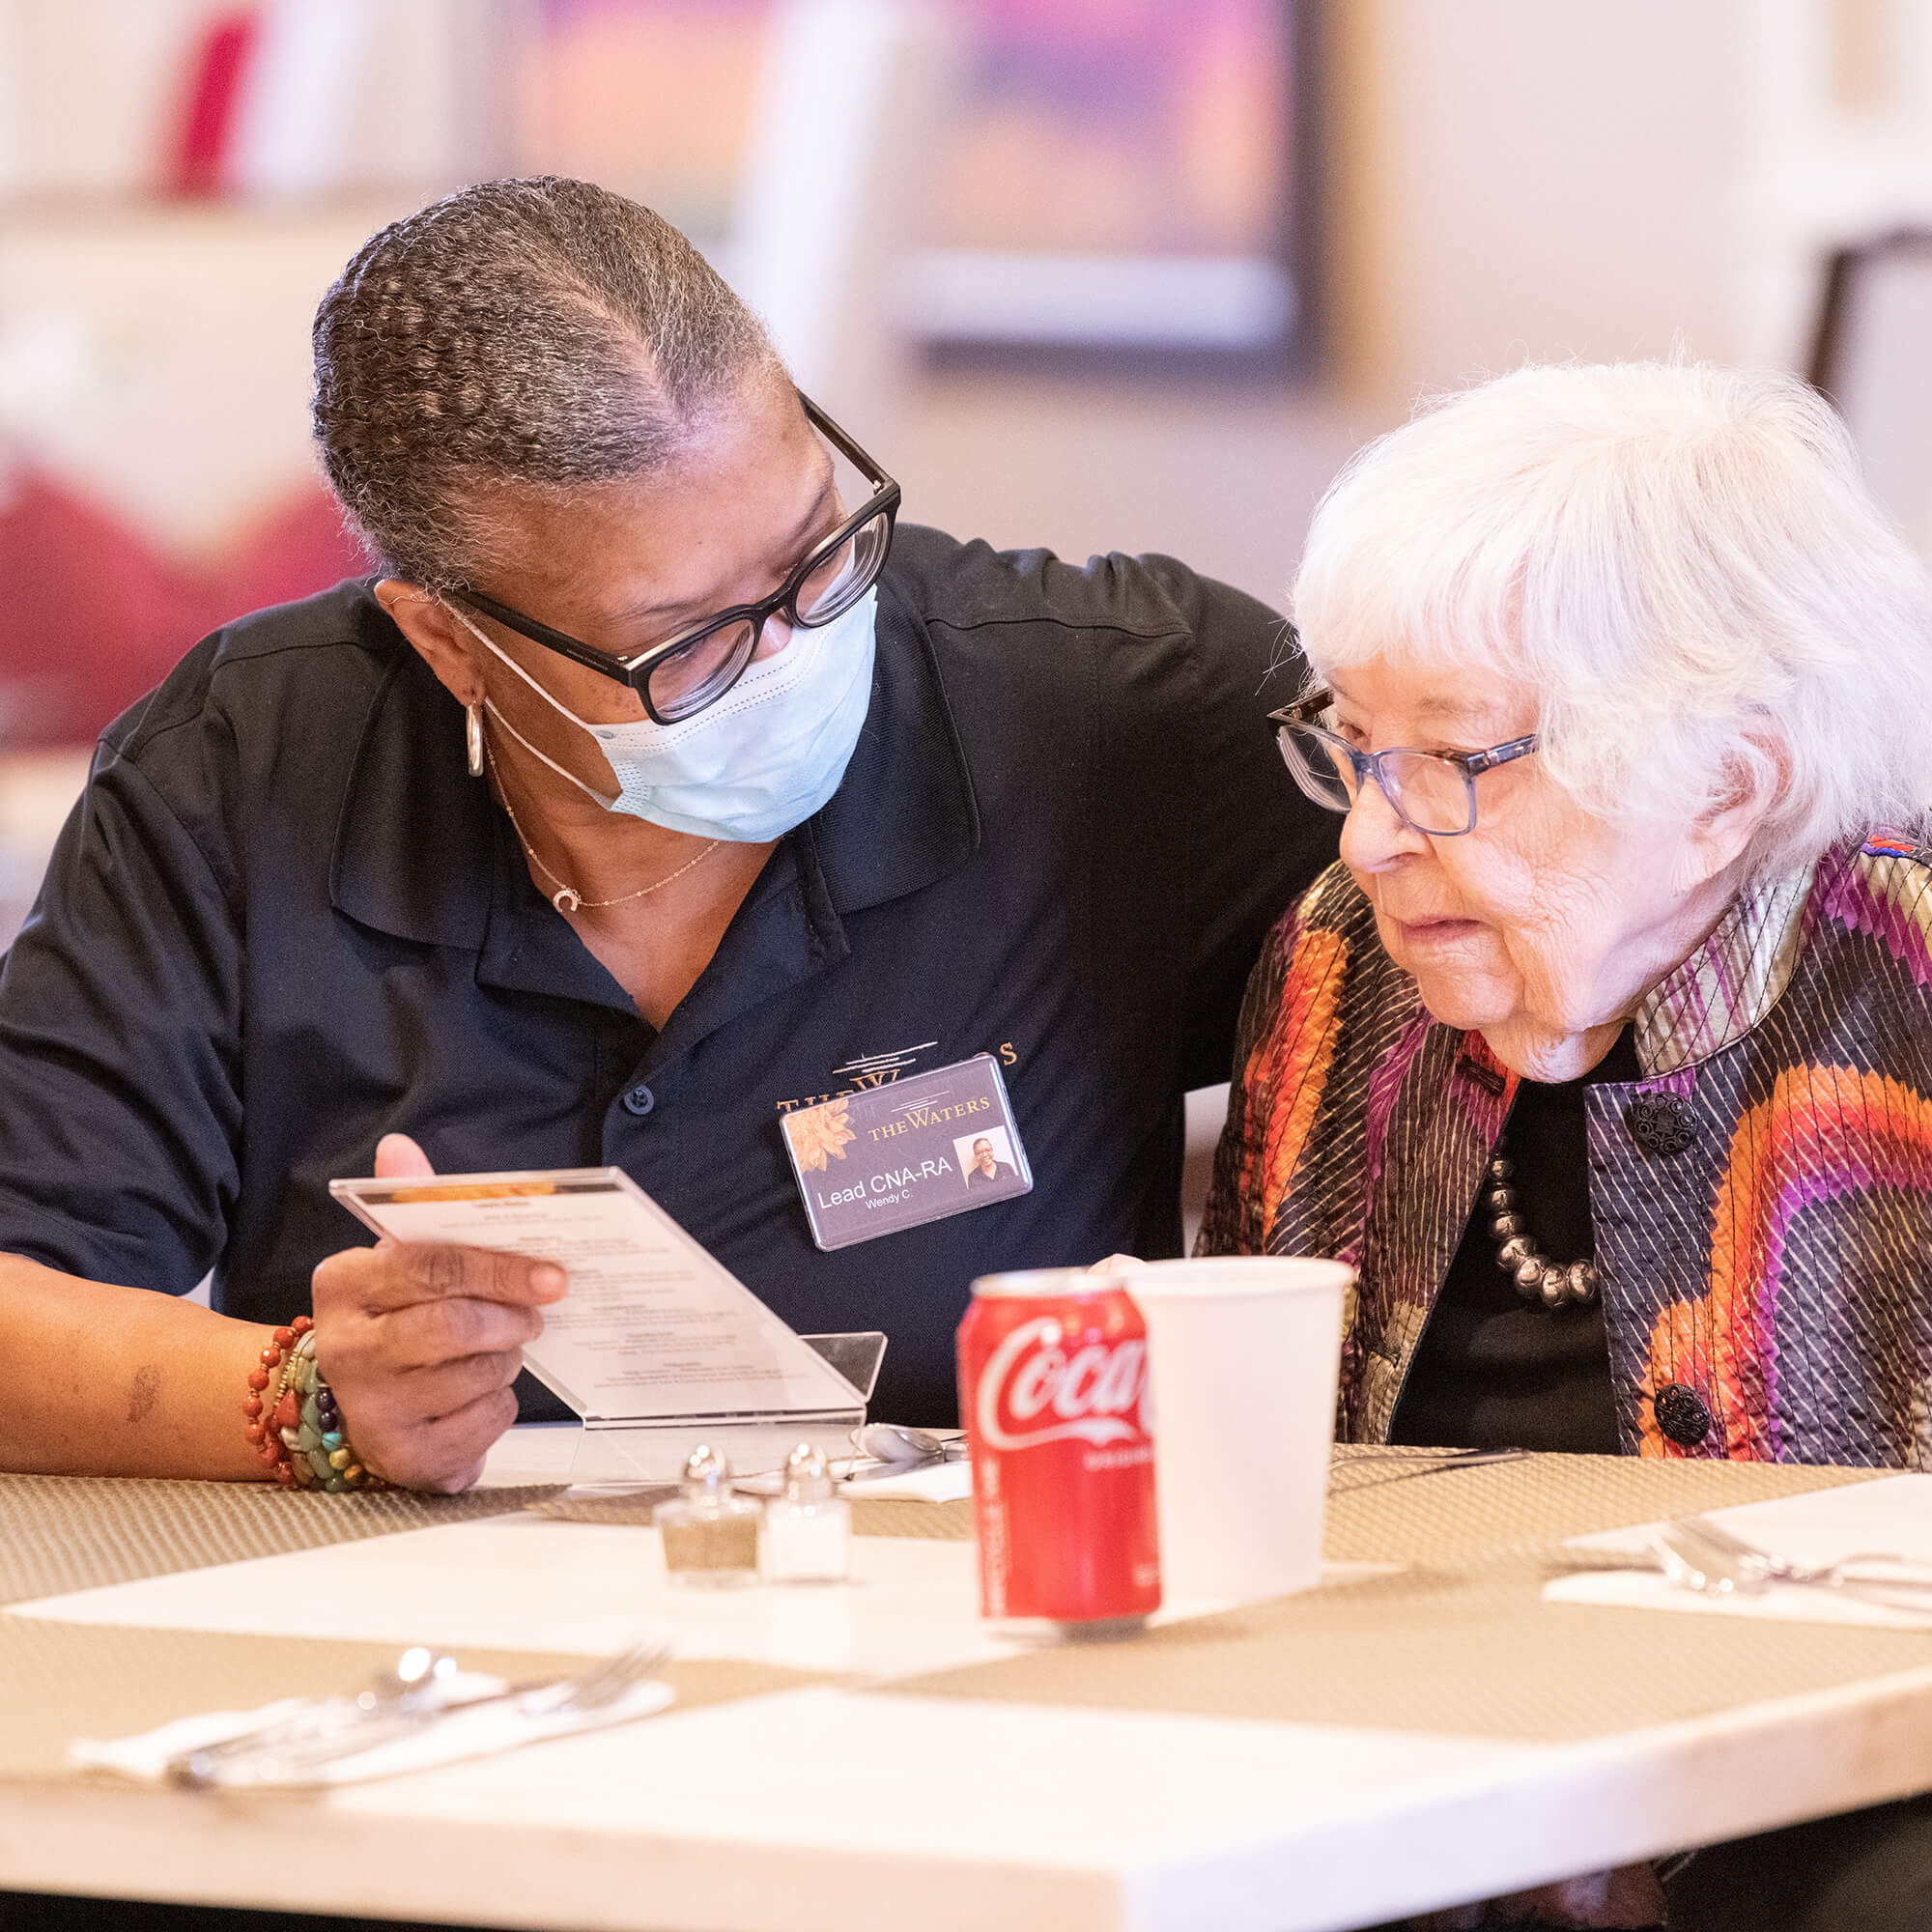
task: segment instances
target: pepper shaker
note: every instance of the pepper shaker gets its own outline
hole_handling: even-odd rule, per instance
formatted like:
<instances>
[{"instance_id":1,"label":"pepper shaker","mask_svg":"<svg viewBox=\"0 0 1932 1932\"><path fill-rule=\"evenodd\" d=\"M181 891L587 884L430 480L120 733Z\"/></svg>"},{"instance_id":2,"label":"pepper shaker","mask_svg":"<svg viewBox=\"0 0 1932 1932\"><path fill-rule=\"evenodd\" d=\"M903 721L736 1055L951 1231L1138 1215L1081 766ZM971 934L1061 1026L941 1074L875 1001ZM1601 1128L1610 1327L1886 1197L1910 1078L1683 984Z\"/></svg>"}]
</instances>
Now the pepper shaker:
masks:
<instances>
[{"instance_id":1,"label":"pepper shaker","mask_svg":"<svg viewBox=\"0 0 1932 1932\"><path fill-rule=\"evenodd\" d=\"M659 1506L654 1520L661 1533L667 1569L671 1582L697 1587L729 1586L756 1581L758 1571L758 1504L732 1492L728 1460L709 1445L698 1445L685 1463L682 1496Z\"/></svg>"}]
</instances>

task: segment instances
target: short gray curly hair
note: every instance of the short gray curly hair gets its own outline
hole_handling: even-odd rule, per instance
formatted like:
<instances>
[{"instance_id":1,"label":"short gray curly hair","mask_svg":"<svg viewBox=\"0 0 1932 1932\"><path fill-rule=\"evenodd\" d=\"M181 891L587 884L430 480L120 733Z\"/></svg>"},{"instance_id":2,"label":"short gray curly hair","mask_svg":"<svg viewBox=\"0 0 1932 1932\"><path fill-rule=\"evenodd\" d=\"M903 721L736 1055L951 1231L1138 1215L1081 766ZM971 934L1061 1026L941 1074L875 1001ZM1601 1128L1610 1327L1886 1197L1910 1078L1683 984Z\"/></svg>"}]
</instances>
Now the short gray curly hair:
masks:
<instances>
[{"instance_id":1,"label":"short gray curly hair","mask_svg":"<svg viewBox=\"0 0 1932 1932\"><path fill-rule=\"evenodd\" d=\"M1305 652L1318 675L1371 658L1464 668L1534 695L1545 768L1583 808L1611 822L1703 812L1753 763L1774 758L1783 779L1749 858L1760 876L1794 868L1877 822L1915 828L1932 807L1932 578L1866 494L1847 430L1827 403L1795 376L1678 362L1527 367L1436 402L1358 454L1319 504L1291 598Z\"/></svg>"},{"instance_id":2,"label":"short gray curly hair","mask_svg":"<svg viewBox=\"0 0 1932 1932\"><path fill-rule=\"evenodd\" d=\"M322 300L314 324L313 430L327 475L350 518L391 575L440 590L469 582L491 554L500 530L487 500L493 485L558 491L654 472L673 461L711 405L754 378L783 375L763 326L680 233L649 210L588 183L554 177L489 181L463 189L382 230L364 243Z\"/></svg>"}]
</instances>

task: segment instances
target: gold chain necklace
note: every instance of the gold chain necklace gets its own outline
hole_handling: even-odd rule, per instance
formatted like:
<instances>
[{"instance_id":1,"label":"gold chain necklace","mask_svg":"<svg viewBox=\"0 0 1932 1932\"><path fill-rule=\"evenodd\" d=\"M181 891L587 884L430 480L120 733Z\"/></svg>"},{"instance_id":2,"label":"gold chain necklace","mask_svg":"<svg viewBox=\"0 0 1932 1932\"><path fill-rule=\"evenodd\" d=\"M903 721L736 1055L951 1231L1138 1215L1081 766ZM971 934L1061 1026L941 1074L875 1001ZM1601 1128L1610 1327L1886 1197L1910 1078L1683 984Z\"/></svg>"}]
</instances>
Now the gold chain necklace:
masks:
<instances>
[{"instance_id":1,"label":"gold chain necklace","mask_svg":"<svg viewBox=\"0 0 1932 1932\"><path fill-rule=\"evenodd\" d=\"M714 839L693 858L658 881L635 892L601 901L588 900L565 882L543 862L524 834L496 768L494 757L486 746L486 754L500 801L528 861L558 888L550 897L554 907L561 914L569 915L582 909L601 909L650 895L673 883L707 858L724 840Z\"/></svg>"}]
</instances>

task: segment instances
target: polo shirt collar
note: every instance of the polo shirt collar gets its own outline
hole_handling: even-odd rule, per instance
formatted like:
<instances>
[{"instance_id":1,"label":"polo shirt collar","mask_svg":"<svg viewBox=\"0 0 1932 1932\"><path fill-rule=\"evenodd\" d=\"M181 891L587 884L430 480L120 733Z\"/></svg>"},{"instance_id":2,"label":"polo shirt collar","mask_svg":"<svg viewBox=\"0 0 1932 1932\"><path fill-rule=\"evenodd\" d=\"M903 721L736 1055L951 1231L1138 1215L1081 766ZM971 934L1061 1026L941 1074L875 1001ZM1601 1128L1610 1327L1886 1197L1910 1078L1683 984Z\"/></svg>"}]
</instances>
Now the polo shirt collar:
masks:
<instances>
[{"instance_id":1,"label":"polo shirt collar","mask_svg":"<svg viewBox=\"0 0 1932 1932\"><path fill-rule=\"evenodd\" d=\"M389 661L370 701L339 810L330 880L334 909L376 930L412 942L481 951L490 920L495 866L493 809L483 782L468 777L462 712L397 630L384 617L377 619L388 629Z\"/></svg>"},{"instance_id":2,"label":"polo shirt collar","mask_svg":"<svg viewBox=\"0 0 1932 1932\"><path fill-rule=\"evenodd\" d=\"M339 812L331 880L332 904L358 923L401 939L483 952L490 941L498 841L495 810L484 783L468 776L461 710L396 629L379 613L392 658L369 705ZM967 863L980 844L980 826L969 772L925 626L889 578L881 585L872 700L859 740L835 798L792 838L805 907L813 923L886 903L938 881Z\"/></svg>"}]
</instances>

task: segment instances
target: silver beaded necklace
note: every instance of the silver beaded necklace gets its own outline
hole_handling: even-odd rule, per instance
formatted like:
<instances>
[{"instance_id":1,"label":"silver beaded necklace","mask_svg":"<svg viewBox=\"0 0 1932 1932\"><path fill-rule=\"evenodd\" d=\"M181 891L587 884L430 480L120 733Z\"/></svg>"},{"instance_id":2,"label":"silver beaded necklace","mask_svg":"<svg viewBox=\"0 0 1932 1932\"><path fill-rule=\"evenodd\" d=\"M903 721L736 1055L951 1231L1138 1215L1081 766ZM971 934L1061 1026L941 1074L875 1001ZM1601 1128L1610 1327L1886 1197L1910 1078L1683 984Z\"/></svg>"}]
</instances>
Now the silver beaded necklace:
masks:
<instances>
[{"instance_id":1,"label":"silver beaded necklace","mask_svg":"<svg viewBox=\"0 0 1932 1932\"><path fill-rule=\"evenodd\" d=\"M1515 1174L1514 1163L1505 1156L1494 1156L1489 1163L1480 1208L1491 1214L1490 1232L1497 1244L1497 1265L1510 1274L1519 1294L1526 1301L1539 1300L1551 1311L1594 1301L1599 1290L1599 1274L1593 1260L1564 1264L1552 1262L1538 1246L1519 1210L1518 1193L1510 1183Z\"/></svg>"}]
</instances>

